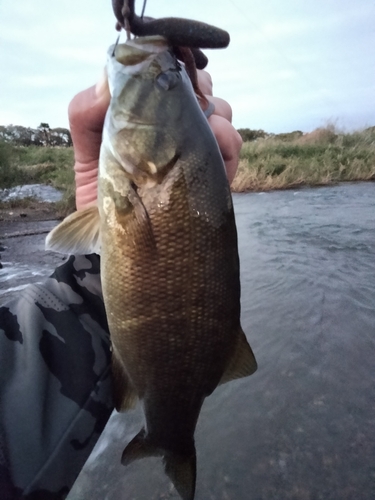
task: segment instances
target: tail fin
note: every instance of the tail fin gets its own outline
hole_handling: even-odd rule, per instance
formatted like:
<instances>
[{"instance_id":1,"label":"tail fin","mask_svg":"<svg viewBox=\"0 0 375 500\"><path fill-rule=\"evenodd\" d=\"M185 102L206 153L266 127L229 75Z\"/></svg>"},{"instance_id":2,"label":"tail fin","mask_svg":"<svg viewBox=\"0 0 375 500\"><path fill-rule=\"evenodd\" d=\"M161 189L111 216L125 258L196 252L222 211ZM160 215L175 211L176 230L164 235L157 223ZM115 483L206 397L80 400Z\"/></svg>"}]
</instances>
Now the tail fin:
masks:
<instances>
[{"instance_id":1,"label":"tail fin","mask_svg":"<svg viewBox=\"0 0 375 500\"><path fill-rule=\"evenodd\" d=\"M121 463L125 466L136 460L148 457L164 456L163 463L164 461L165 471L183 500L194 500L196 480L196 459L195 446L190 455L183 455L164 450L151 445L147 442L145 429L142 429L129 443L122 454Z\"/></svg>"},{"instance_id":2,"label":"tail fin","mask_svg":"<svg viewBox=\"0 0 375 500\"><path fill-rule=\"evenodd\" d=\"M196 454L194 448L193 454L186 456L167 452L164 457L165 472L171 480L180 496L184 500L194 500L196 481Z\"/></svg>"}]
</instances>

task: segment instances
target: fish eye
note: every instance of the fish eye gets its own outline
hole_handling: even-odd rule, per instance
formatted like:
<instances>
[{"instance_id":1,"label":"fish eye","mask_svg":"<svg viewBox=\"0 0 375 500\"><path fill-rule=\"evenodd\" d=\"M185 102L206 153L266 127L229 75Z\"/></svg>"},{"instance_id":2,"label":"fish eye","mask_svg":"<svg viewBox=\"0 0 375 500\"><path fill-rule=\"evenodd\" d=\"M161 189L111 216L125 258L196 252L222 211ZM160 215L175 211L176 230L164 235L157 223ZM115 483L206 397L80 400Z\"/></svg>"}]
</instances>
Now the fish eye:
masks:
<instances>
[{"instance_id":1,"label":"fish eye","mask_svg":"<svg viewBox=\"0 0 375 500\"><path fill-rule=\"evenodd\" d=\"M165 71L167 72L163 72L156 76L155 81L158 87L162 89L163 90L169 90L175 87L179 79L178 74L174 71Z\"/></svg>"}]
</instances>

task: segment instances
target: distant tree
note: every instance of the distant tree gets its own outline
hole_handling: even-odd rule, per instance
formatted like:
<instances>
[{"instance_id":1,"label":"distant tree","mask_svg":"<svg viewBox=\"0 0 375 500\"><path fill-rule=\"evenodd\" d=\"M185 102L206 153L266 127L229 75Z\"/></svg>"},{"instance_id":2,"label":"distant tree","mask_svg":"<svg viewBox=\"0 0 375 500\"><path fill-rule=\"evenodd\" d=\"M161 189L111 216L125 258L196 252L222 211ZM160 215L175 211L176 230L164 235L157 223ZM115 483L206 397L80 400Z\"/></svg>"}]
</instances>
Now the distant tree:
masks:
<instances>
[{"instance_id":1,"label":"distant tree","mask_svg":"<svg viewBox=\"0 0 375 500\"><path fill-rule=\"evenodd\" d=\"M46 146L50 144L50 134L51 130L49 124L47 123L43 123L43 122L38 126L38 130L41 132L42 138L42 142L44 146Z\"/></svg>"},{"instance_id":2,"label":"distant tree","mask_svg":"<svg viewBox=\"0 0 375 500\"><path fill-rule=\"evenodd\" d=\"M72 142L71 135L69 130L64 128L53 128L55 129L51 129L50 138L52 147L53 146L63 146L67 147L72 146Z\"/></svg>"},{"instance_id":3,"label":"distant tree","mask_svg":"<svg viewBox=\"0 0 375 500\"><path fill-rule=\"evenodd\" d=\"M303 132L298 130L295 131L287 133L283 133L277 134L276 133L275 138L280 140L284 142L289 142L293 141L297 139L303 135Z\"/></svg>"},{"instance_id":4,"label":"distant tree","mask_svg":"<svg viewBox=\"0 0 375 500\"><path fill-rule=\"evenodd\" d=\"M253 141L259 138L264 138L268 137L269 134L263 130L259 129L260 130L254 130L247 128L242 128L237 130L240 135L241 135L242 139L244 142L249 141Z\"/></svg>"},{"instance_id":5,"label":"distant tree","mask_svg":"<svg viewBox=\"0 0 375 500\"><path fill-rule=\"evenodd\" d=\"M0 125L0 140L24 146L34 145L37 146L72 147L72 142L71 135L69 130L65 128L57 128L51 129L48 123L42 123L36 128L32 128L15 125L8 125L6 126Z\"/></svg>"}]
</instances>

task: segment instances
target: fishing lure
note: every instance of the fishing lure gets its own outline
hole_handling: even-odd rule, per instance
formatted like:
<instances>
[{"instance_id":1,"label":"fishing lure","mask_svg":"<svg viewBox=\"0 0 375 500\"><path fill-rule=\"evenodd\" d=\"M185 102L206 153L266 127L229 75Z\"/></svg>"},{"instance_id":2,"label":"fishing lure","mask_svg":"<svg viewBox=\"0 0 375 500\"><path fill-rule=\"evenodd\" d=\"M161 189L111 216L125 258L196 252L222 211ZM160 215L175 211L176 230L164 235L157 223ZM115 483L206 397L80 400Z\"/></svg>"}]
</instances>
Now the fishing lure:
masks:
<instances>
[{"instance_id":1,"label":"fishing lure","mask_svg":"<svg viewBox=\"0 0 375 500\"><path fill-rule=\"evenodd\" d=\"M198 49L209 48L223 48L227 47L230 41L229 33L221 29L209 24L194 20L174 17L170 17L155 19L149 17L137 16L135 13L135 0L112 0L112 7L120 28L129 29L131 33L137 36L146 36L159 35L165 37L173 47L176 47L176 55L179 56L182 47L186 47L190 49L194 58L196 67L201 70L207 65L208 61L207 57Z\"/></svg>"}]
</instances>

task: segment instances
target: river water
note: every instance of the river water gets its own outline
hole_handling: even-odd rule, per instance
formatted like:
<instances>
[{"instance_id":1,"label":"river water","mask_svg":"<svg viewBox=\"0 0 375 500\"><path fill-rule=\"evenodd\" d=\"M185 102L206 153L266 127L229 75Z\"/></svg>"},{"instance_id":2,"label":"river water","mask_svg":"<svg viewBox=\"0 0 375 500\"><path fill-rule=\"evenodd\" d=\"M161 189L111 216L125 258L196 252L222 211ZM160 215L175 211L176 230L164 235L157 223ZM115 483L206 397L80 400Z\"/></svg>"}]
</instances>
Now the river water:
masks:
<instances>
[{"instance_id":1,"label":"river water","mask_svg":"<svg viewBox=\"0 0 375 500\"><path fill-rule=\"evenodd\" d=\"M254 194L234 195L239 237L242 292L242 324L258 360L259 368L254 376L226 384L218 389L205 402L196 431L198 470L196 500L319 500L371 500L375 498L375 183L357 183L325 188ZM163 472L161 458L140 460L125 468L120 465L121 451L143 424L140 408L123 415L114 413L103 435L72 490L68 499L115 500L142 500L179 499Z\"/></svg>"}]
</instances>

